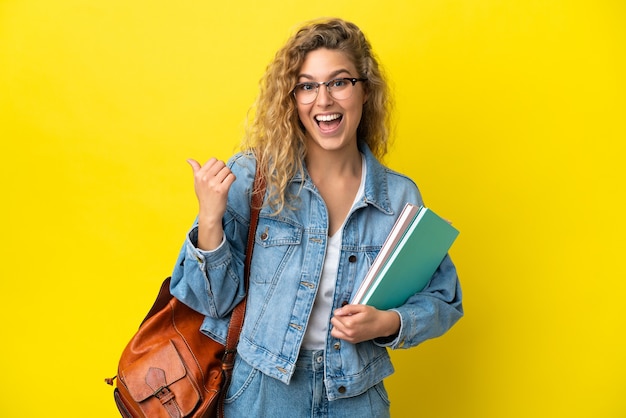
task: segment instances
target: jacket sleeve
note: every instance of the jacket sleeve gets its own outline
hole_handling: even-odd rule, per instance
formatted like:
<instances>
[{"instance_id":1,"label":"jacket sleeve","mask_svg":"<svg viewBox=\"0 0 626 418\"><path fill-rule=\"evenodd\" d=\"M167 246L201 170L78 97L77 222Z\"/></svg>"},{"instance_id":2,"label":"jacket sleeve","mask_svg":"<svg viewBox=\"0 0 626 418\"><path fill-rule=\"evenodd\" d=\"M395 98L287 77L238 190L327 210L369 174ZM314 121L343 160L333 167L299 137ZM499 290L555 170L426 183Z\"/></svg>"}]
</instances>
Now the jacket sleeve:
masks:
<instances>
[{"instance_id":1,"label":"jacket sleeve","mask_svg":"<svg viewBox=\"0 0 626 418\"><path fill-rule=\"evenodd\" d=\"M427 340L441 336L451 328L464 314L462 303L462 293L456 269L450 257L446 255L425 289L409 298L405 304L392 310L396 311L401 317L401 325L399 333L395 338L383 339L376 339L375 343L381 346L387 346L393 349L413 347Z\"/></svg>"},{"instance_id":2,"label":"jacket sleeve","mask_svg":"<svg viewBox=\"0 0 626 418\"><path fill-rule=\"evenodd\" d=\"M180 252L172 274L170 289L172 295L193 309L207 316L218 318L227 316L245 296L245 291L240 279L243 275L243 262L240 257L235 256L230 242L225 238L219 247L212 251L204 251L197 248L197 225L196 222L188 234Z\"/></svg>"}]
</instances>

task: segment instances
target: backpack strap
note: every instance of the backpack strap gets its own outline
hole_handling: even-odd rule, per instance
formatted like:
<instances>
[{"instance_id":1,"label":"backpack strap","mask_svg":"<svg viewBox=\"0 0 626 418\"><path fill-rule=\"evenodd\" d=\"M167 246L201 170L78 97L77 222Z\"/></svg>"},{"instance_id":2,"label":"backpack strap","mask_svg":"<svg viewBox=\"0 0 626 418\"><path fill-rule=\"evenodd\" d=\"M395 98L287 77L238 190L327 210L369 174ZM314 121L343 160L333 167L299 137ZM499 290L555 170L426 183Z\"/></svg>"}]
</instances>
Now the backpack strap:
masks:
<instances>
[{"instance_id":1,"label":"backpack strap","mask_svg":"<svg viewBox=\"0 0 626 418\"><path fill-rule=\"evenodd\" d=\"M224 376L224 381L218 409L218 416L222 416L223 410L222 402L231 378L239 336L243 326L243 322L245 314L247 294L249 287L249 282L250 268L260 210L263 204L266 187L265 179L261 171L258 161L257 165L251 200L250 215L250 220L245 258L244 273L244 281L246 292L246 296L235 308L232 313L227 336L224 356L222 362L222 368Z\"/></svg>"}]
</instances>

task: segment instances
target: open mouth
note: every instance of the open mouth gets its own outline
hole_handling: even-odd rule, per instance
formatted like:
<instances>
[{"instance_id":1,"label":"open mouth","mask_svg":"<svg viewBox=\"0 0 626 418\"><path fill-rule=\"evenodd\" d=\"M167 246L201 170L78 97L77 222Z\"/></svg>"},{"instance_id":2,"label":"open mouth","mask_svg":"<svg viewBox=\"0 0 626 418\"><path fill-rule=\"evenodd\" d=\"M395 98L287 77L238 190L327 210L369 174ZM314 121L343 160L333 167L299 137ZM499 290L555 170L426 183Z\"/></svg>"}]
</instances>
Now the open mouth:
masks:
<instances>
[{"instance_id":1,"label":"open mouth","mask_svg":"<svg viewBox=\"0 0 626 418\"><path fill-rule=\"evenodd\" d=\"M315 120L322 131L330 131L337 128L343 119L343 115L339 113L334 113L336 114L320 115L315 116Z\"/></svg>"}]
</instances>

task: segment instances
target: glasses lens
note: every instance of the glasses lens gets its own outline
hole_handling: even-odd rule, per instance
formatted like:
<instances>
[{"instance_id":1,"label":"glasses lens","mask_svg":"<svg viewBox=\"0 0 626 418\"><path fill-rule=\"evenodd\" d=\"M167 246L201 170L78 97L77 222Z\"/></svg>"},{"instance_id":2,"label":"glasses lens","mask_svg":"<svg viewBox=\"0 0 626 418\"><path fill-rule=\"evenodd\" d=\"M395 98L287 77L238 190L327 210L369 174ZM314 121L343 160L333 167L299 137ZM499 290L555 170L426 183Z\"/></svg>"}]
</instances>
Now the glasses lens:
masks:
<instances>
[{"instance_id":1,"label":"glasses lens","mask_svg":"<svg viewBox=\"0 0 626 418\"><path fill-rule=\"evenodd\" d=\"M334 99L341 100L348 99L352 95L353 85L351 81L346 79L334 79L329 84L329 92Z\"/></svg>"},{"instance_id":2,"label":"glasses lens","mask_svg":"<svg viewBox=\"0 0 626 418\"><path fill-rule=\"evenodd\" d=\"M314 101L317 95L318 89L318 85L315 83L301 83L297 84L294 90L295 99L302 104L308 104Z\"/></svg>"}]
</instances>

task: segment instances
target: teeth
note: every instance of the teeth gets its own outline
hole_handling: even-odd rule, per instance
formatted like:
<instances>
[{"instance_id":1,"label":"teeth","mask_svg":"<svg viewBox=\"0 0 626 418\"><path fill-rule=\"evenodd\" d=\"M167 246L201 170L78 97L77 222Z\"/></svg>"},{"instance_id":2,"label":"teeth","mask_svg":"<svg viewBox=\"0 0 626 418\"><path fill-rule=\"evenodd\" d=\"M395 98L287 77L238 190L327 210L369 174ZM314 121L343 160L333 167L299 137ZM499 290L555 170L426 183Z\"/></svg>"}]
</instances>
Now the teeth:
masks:
<instances>
[{"instance_id":1,"label":"teeth","mask_svg":"<svg viewBox=\"0 0 626 418\"><path fill-rule=\"evenodd\" d=\"M330 115L320 115L316 116L316 120L322 122L328 122L339 118L342 116L339 114L332 114Z\"/></svg>"}]
</instances>

